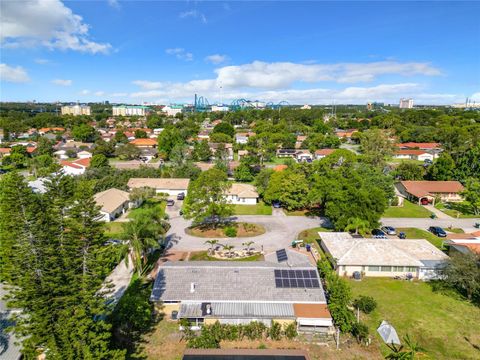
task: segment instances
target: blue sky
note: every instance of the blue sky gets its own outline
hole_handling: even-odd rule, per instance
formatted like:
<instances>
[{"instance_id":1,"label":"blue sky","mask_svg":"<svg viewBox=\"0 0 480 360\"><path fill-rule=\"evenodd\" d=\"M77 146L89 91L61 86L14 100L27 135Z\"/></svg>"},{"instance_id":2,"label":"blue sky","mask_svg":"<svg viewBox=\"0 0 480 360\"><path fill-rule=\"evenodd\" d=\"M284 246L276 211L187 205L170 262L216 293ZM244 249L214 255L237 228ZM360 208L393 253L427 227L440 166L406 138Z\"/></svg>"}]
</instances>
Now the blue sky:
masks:
<instances>
[{"instance_id":1,"label":"blue sky","mask_svg":"<svg viewBox=\"0 0 480 360\"><path fill-rule=\"evenodd\" d=\"M105 101L135 103L149 103L192 102L195 93L206 96L211 103L222 102L228 103L237 98L278 102L285 100L295 104L364 103L371 101L398 102L399 97L413 97L418 104L448 104L464 101L467 96L480 101L480 2L231 2L89 1L32 0L27 2L1 1L0 101Z\"/></svg>"}]
</instances>

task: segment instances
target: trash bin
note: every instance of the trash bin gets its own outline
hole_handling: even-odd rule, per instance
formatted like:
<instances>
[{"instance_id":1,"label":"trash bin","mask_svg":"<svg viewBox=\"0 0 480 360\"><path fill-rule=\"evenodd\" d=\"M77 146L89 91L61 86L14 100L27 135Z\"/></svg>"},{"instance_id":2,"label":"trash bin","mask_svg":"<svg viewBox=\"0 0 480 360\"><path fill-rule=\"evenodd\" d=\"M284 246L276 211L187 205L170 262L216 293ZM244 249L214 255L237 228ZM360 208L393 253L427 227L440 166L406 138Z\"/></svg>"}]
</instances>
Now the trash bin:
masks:
<instances>
[{"instance_id":1,"label":"trash bin","mask_svg":"<svg viewBox=\"0 0 480 360\"><path fill-rule=\"evenodd\" d=\"M307 252L310 252L311 250L311 245L310 244L306 244L306 248Z\"/></svg>"},{"instance_id":2,"label":"trash bin","mask_svg":"<svg viewBox=\"0 0 480 360\"><path fill-rule=\"evenodd\" d=\"M400 232L398 236L399 236L400 239L406 239L406 234L404 232Z\"/></svg>"},{"instance_id":3,"label":"trash bin","mask_svg":"<svg viewBox=\"0 0 480 360\"><path fill-rule=\"evenodd\" d=\"M296 241L292 241L291 246L293 247L291 248L296 248L297 244Z\"/></svg>"}]
</instances>

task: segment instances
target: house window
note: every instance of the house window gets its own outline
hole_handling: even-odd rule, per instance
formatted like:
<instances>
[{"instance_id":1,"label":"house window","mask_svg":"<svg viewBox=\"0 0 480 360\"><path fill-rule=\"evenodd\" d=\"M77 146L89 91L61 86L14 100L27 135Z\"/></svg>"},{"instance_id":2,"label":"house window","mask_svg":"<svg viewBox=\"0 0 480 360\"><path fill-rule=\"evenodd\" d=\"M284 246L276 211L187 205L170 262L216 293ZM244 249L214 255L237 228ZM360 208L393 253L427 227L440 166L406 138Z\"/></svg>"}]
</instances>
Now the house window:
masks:
<instances>
[{"instance_id":1,"label":"house window","mask_svg":"<svg viewBox=\"0 0 480 360\"><path fill-rule=\"evenodd\" d=\"M369 266L368 269L369 271L373 271L375 272L380 270L380 267L378 266Z\"/></svg>"},{"instance_id":2,"label":"house window","mask_svg":"<svg viewBox=\"0 0 480 360\"><path fill-rule=\"evenodd\" d=\"M394 272L402 272L404 271L404 267L400 266L394 266L393 269Z\"/></svg>"},{"instance_id":3,"label":"house window","mask_svg":"<svg viewBox=\"0 0 480 360\"><path fill-rule=\"evenodd\" d=\"M406 271L409 272L414 273L412 272L416 272L416 267L406 267Z\"/></svg>"},{"instance_id":4,"label":"house window","mask_svg":"<svg viewBox=\"0 0 480 360\"><path fill-rule=\"evenodd\" d=\"M390 272L392 271L392 267L390 266L382 266L381 269L382 272Z\"/></svg>"}]
</instances>

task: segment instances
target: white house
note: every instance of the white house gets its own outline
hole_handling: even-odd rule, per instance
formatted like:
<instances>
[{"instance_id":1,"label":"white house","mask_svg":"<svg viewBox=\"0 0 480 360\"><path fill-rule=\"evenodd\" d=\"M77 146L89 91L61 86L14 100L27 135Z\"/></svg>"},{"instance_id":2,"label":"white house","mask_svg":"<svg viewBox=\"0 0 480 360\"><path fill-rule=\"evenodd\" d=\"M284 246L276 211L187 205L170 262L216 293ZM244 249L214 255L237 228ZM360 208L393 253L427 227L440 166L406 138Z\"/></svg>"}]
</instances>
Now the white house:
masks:
<instances>
[{"instance_id":1,"label":"white house","mask_svg":"<svg viewBox=\"0 0 480 360\"><path fill-rule=\"evenodd\" d=\"M188 189L190 179L186 178L132 178L128 180L127 186L131 189L136 188L149 187L155 189L157 193L165 193L172 196L175 196L183 192L186 196Z\"/></svg>"},{"instance_id":2,"label":"white house","mask_svg":"<svg viewBox=\"0 0 480 360\"><path fill-rule=\"evenodd\" d=\"M249 205L253 205L257 204L259 195L255 189L255 187L249 184L237 183L233 183L231 187L227 192L226 197L228 202L234 204Z\"/></svg>"},{"instance_id":3,"label":"white house","mask_svg":"<svg viewBox=\"0 0 480 360\"><path fill-rule=\"evenodd\" d=\"M169 116L175 116L178 114L182 113L183 109L184 108L180 105L170 105L162 108L162 112L166 113Z\"/></svg>"},{"instance_id":4,"label":"white house","mask_svg":"<svg viewBox=\"0 0 480 360\"><path fill-rule=\"evenodd\" d=\"M65 150L59 150L54 152L54 155L61 160L65 160L68 159L67 151Z\"/></svg>"},{"instance_id":5,"label":"white house","mask_svg":"<svg viewBox=\"0 0 480 360\"><path fill-rule=\"evenodd\" d=\"M434 155L428 152L423 150L411 149L400 149L402 150L397 150L395 153L394 158L399 159L407 159L423 161L428 160L433 161L434 159Z\"/></svg>"},{"instance_id":6,"label":"white house","mask_svg":"<svg viewBox=\"0 0 480 360\"><path fill-rule=\"evenodd\" d=\"M89 167L91 158L86 158L84 159L80 159L72 162L66 161L61 161L60 163L62 167L63 174L75 176L84 174L87 168Z\"/></svg>"},{"instance_id":7,"label":"white house","mask_svg":"<svg viewBox=\"0 0 480 360\"><path fill-rule=\"evenodd\" d=\"M305 162L311 162L313 159L313 155L307 150L299 150L295 152L295 157L298 163Z\"/></svg>"},{"instance_id":8,"label":"white house","mask_svg":"<svg viewBox=\"0 0 480 360\"><path fill-rule=\"evenodd\" d=\"M319 160L324 158L329 155L333 153L336 149L319 149L315 151L314 156L316 160Z\"/></svg>"},{"instance_id":9,"label":"white house","mask_svg":"<svg viewBox=\"0 0 480 360\"><path fill-rule=\"evenodd\" d=\"M407 240L395 239L359 238L352 236L348 233L336 232L318 232L321 239L320 245L332 262L337 274L344 276L352 276L355 271L369 277L389 277L410 275L414 278L425 280L435 279L439 277L448 256L425 239L411 239Z\"/></svg>"},{"instance_id":10,"label":"white house","mask_svg":"<svg viewBox=\"0 0 480 360\"><path fill-rule=\"evenodd\" d=\"M109 222L115 219L126 211L129 207L130 202L129 199L129 194L128 192L113 188L112 188L96 194L95 193L94 197L96 204L101 208L100 212L102 215L101 221Z\"/></svg>"},{"instance_id":11,"label":"white house","mask_svg":"<svg viewBox=\"0 0 480 360\"><path fill-rule=\"evenodd\" d=\"M92 153L88 151L84 151L86 150L82 151L81 151L77 153L77 157L80 159L82 159L91 158L92 157Z\"/></svg>"}]
</instances>

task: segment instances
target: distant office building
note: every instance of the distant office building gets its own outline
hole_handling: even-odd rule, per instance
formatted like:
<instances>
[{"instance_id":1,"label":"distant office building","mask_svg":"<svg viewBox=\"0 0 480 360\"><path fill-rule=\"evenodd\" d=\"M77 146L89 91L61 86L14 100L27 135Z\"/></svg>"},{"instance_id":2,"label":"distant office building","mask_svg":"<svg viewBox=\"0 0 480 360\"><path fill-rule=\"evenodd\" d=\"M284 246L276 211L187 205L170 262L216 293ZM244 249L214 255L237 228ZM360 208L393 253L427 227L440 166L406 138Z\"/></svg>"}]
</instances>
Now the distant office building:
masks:
<instances>
[{"instance_id":1,"label":"distant office building","mask_svg":"<svg viewBox=\"0 0 480 360\"><path fill-rule=\"evenodd\" d=\"M399 108L404 109L412 109L414 104L413 99L410 98L408 99L401 98L399 104Z\"/></svg>"},{"instance_id":2,"label":"distant office building","mask_svg":"<svg viewBox=\"0 0 480 360\"><path fill-rule=\"evenodd\" d=\"M213 112L227 112L229 111L229 107L228 105L218 104L216 105L212 105L211 110Z\"/></svg>"},{"instance_id":3,"label":"distant office building","mask_svg":"<svg viewBox=\"0 0 480 360\"><path fill-rule=\"evenodd\" d=\"M147 115L150 111L150 108L146 106L130 105L121 105L119 106L113 106L112 108L112 112L113 116L143 116Z\"/></svg>"},{"instance_id":4,"label":"distant office building","mask_svg":"<svg viewBox=\"0 0 480 360\"><path fill-rule=\"evenodd\" d=\"M174 116L178 114L183 112L183 106L181 105L170 105L162 108L162 112L166 113L169 116Z\"/></svg>"},{"instance_id":5,"label":"distant office building","mask_svg":"<svg viewBox=\"0 0 480 360\"><path fill-rule=\"evenodd\" d=\"M77 104L76 105L72 105L62 106L61 109L61 114L64 115L71 115L75 116L84 115L91 115L91 110L90 106Z\"/></svg>"}]
</instances>

